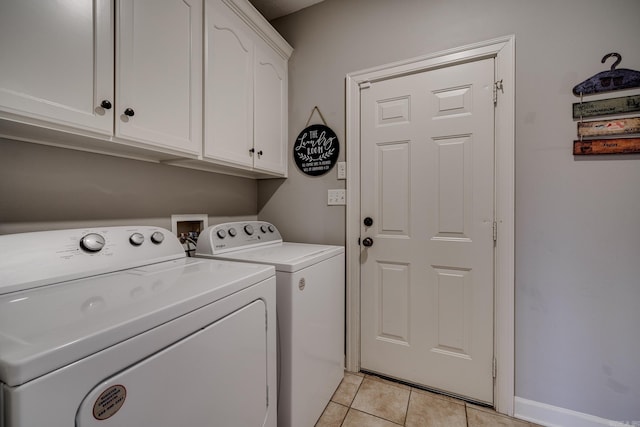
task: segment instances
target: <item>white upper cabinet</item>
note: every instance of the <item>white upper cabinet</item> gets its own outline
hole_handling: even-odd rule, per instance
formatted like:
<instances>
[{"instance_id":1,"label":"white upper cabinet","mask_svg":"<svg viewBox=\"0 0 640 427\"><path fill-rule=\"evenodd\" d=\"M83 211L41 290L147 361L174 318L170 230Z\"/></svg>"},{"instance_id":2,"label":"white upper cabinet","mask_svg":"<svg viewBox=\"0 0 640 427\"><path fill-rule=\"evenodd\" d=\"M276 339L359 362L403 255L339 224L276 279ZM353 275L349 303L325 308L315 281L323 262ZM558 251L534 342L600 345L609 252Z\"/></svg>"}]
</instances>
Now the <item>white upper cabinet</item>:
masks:
<instances>
[{"instance_id":1,"label":"white upper cabinet","mask_svg":"<svg viewBox=\"0 0 640 427\"><path fill-rule=\"evenodd\" d=\"M53 122L111 136L113 131L114 69L113 43L114 37L112 1L106 0L87 1L64 0L55 1L15 0L1 0L0 5L0 112L5 117L29 118L35 121ZM105 109L100 106L104 100Z\"/></svg>"},{"instance_id":2,"label":"white upper cabinet","mask_svg":"<svg viewBox=\"0 0 640 427\"><path fill-rule=\"evenodd\" d=\"M286 172L287 162L286 154L287 142L287 61L283 61L281 57L263 41L259 41L256 45L255 53L254 128L254 143L255 149L254 168L271 172Z\"/></svg>"},{"instance_id":3,"label":"white upper cabinet","mask_svg":"<svg viewBox=\"0 0 640 427\"><path fill-rule=\"evenodd\" d=\"M132 147L149 152L161 152L196 157L201 153L202 131L202 0L119 0L115 3L111 0L1 0L0 5L0 116L0 134L48 143L56 136L26 130L27 135L10 135L14 121L75 135L94 136L120 144L96 144L95 140L57 137L64 145L108 153L117 152L118 147ZM132 148L118 148L136 153Z\"/></svg>"},{"instance_id":4,"label":"white upper cabinet","mask_svg":"<svg viewBox=\"0 0 640 427\"><path fill-rule=\"evenodd\" d=\"M207 42L205 49L204 158L226 166L236 167L272 176L287 176L287 65L292 49L248 2L241 0L205 0L205 35Z\"/></svg>"},{"instance_id":5,"label":"white upper cabinet","mask_svg":"<svg viewBox=\"0 0 640 427\"><path fill-rule=\"evenodd\" d=\"M189 153L200 154L202 135L202 0L119 0L117 9L116 70L116 104L115 137L168 147Z\"/></svg>"},{"instance_id":6,"label":"white upper cabinet","mask_svg":"<svg viewBox=\"0 0 640 427\"><path fill-rule=\"evenodd\" d=\"M206 26L207 48L205 52L205 133L204 158L220 160L247 167L253 167L251 152L253 148L253 73L254 41L248 28L236 14L220 1L208 1L205 6L206 12Z\"/></svg>"},{"instance_id":7,"label":"white upper cabinet","mask_svg":"<svg viewBox=\"0 0 640 427\"><path fill-rule=\"evenodd\" d=\"M287 65L292 49L247 0L0 0L0 137L47 144L256 178L287 176Z\"/></svg>"}]
</instances>

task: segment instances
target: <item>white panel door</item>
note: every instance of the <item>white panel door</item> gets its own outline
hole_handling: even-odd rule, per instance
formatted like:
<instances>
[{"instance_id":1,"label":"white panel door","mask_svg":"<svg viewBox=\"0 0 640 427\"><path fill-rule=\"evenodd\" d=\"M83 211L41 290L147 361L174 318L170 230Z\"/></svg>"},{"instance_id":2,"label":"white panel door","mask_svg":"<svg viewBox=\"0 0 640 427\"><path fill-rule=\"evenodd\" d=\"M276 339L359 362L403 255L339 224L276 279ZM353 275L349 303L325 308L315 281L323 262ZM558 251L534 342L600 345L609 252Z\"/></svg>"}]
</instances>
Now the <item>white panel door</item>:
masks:
<instances>
[{"instance_id":1,"label":"white panel door","mask_svg":"<svg viewBox=\"0 0 640 427\"><path fill-rule=\"evenodd\" d=\"M361 236L372 238L373 246L361 248L361 368L487 403L493 403L493 323L494 109L492 99L494 59L478 61L373 83L361 92L361 164L362 170L361 209L362 219L369 217L374 221L371 226L362 225Z\"/></svg>"},{"instance_id":2,"label":"white panel door","mask_svg":"<svg viewBox=\"0 0 640 427\"><path fill-rule=\"evenodd\" d=\"M118 5L118 24L116 54L116 137L199 155L201 150L202 134L202 0L119 0Z\"/></svg>"},{"instance_id":3,"label":"white panel door","mask_svg":"<svg viewBox=\"0 0 640 427\"><path fill-rule=\"evenodd\" d=\"M260 40L256 45L255 72L255 101L254 143L255 151L254 168L267 171L286 174L287 168L286 148L288 145L286 141L287 89L287 62L264 42Z\"/></svg>"},{"instance_id":4,"label":"white panel door","mask_svg":"<svg viewBox=\"0 0 640 427\"><path fill-rule=\"evenodd\" d=\"M220 0L210 0L205 3L206 24L205 97L205 128L204 157L211 158L253 168L253 76L254 42L246 24Z\"/></svg>"},{"instance_id":5,"label":"white panel door","mask_svg":"<svg viewBox=\"0 0 640 427\"><path fill-rule=\"evenodd\" d=\"M106 101L113 106L113 2L108 0L70 0L48 1L26 0L1 0L0 5L0 111L109 135L113 133L113 108L101 108L101 102Z\"/></svg>"}]
</instances>

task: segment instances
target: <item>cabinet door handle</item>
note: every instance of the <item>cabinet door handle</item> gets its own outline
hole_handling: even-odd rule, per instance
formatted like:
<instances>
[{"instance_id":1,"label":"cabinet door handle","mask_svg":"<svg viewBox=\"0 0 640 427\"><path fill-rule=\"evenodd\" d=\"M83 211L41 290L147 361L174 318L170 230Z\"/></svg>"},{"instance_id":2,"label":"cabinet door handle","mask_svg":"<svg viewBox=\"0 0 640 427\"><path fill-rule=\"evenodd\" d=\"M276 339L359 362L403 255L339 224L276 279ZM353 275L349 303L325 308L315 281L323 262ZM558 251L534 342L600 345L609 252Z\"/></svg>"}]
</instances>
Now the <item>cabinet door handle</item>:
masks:
<instances>
[{"instance_id":1,"label":"cabinet door handle","mask_svg":"<svg viewBox=\"0 0 640 427\"><path fill-rule=\"evenodd\" d=\"M260 157L263 155L263 151L261 150L257 152L259 158Z\"/></svg>"},{"instance_id":2,"label":"cabinet door handle","mask_svg":"<svg viewBox=\"0 0 640 427\"><path fill-rule=\"evenodd\" d=\"M250 155L253 155L255 153L255 149L254 148L250 148L252 149L249 149Z\"/></svg>"},{"instance_id":3,"label":"cabinet door handle","mask_svg":"<svg viewBox=\"0 0 640 427\"><path fill-rule=\"evenodd\" d=\"M129 117L133 117L134 115L135 114L133 109L129 108L127 108L126 110L125 108L124 114Z\"/></svg>"},{"instance_id":4,"label":"cabinet door handle","mask_svg":"<svg viewBox=\"0 0 640 427\"><path fill-rule=\"evenodd\" d=\"M100 106L106 110L108 110L112 108L112 106L111 102L107 100L103 100L100 105Z\"/></svg>"}]
</instances>

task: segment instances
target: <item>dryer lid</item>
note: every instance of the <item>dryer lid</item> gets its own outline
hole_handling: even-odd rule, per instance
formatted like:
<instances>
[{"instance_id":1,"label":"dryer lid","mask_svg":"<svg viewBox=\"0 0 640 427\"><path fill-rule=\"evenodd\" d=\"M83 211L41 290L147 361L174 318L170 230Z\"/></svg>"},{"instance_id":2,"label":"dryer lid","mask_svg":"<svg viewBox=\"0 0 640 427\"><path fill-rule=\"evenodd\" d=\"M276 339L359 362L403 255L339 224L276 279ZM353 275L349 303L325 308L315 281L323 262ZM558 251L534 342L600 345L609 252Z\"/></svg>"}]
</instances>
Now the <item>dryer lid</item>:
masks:
<instances>
[{"instance_id":1,"label":"dryer lid","mask_svg":"<svg viewBox=\"0 0 640 427\"><path fill-rule=\"evenodd\" d=\"M81 359L234 293L275 275L274 268L269 266L186 258L181 258L130 269L7 294L0 296L0 381L10 386L16 386Z\"/></svg>"},{"instance_id":2,"label":"dryer lid","mask_svg":"<svg viewBox=\"0 0 640 427\"><path fill-rule=\"evenodd\" d=\"M285 242L255 248L224 253L215 257L218 259L224 259L264 264L274 265L277 271L286 272L295 272L330 258L344 253L344 248L340 246L321 245Z\"/></svg>"}]
</instances>

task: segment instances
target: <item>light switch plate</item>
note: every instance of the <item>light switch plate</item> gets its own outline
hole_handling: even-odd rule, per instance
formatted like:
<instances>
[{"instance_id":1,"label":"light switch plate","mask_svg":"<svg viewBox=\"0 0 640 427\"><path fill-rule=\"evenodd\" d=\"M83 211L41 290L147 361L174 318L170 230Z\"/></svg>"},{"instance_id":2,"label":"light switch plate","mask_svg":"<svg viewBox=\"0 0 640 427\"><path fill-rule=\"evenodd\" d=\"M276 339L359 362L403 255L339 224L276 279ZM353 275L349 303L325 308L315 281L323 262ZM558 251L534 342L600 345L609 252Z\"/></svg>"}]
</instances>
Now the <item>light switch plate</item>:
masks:
<instances>
[{"instance_id":1,"label":"light switch plate","mask_svg":"<svg viewBox=\"0 0 640 427\"><path fill-rule=\"evenodd\" d=\"M346 190L344 189L329 189L328 192L328 205L346 205Z\"/></svg>"},{"instance_id":2,"label":"light switch plate","mask_svg":"<svg viewBox=\"0 0 640 427\"><path fill-rule=\"evenodd\" d=\"M337 178L338 180L342 180L346 179L346 162L342 161L337 163Z\"/></svg>"}]
</instances>

